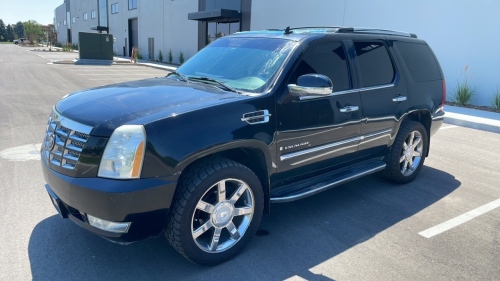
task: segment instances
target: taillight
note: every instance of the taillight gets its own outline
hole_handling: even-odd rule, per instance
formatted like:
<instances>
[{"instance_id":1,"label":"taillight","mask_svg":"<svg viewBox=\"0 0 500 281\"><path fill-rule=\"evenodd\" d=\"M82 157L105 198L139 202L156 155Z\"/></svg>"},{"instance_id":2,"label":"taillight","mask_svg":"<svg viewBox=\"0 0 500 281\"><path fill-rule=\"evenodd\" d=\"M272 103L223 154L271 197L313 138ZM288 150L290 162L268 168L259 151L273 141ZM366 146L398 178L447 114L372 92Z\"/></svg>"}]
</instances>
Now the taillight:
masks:
<instances>
[{"instance_id":1,"label":"taillight","mask_svg":"<svg viewBox=\"0 0 500 281\"><path fill-rule=\"evenodd\" d=\"M442 81L442 101L441 106L444 107L446 100L446 83L444 79Z\"/></svg>"}]
</instances>

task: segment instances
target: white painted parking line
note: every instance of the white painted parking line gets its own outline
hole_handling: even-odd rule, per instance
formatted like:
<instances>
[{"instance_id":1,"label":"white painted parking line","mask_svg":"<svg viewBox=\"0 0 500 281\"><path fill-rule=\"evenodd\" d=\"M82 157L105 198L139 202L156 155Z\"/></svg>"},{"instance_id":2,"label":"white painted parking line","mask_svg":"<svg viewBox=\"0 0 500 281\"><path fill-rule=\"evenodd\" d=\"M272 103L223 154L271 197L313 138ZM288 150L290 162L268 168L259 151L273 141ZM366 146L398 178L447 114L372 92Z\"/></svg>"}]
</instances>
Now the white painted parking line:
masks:
<instances>
[{"instance_id":1,"label":"white painted parking line","mask_svg":"<svg viewBox=\"0 0 500 281\"><path fill-rule=\"evenodd\" d=\"M129 67L123 68L114 68L113 66L113 69L94 68L95 69L69 69L70 71L75 72L91 72L98 71L105 72L109 71L114 72L118 71L125 72L137 72L138 69L137 68L131 69L126 69Z\"/></svg>"},{"instance_id":2,"label":"white painted parking line","mask_svg":"<svg viewBox=\"0 0 500 281\"><path fill-rule=\"evenodd\" d=\"M460 126L452 125L451 125L449 126L441 127L440 130L448 129L452 128L456 128Z\"/></svg>"},{"instance_id":3,"label":"white painted parking line","mask_svg":"<svg viewBox=\"0 0 500 281\"><path fill-rule=\"evenodd\" d=\"M21 161L36 160L40 160L40 150L42 143L36 144L31 144L14 147L10 148L0 151L0 157L9 161Z\"/></svg>"},{"instance_id":4,"label":"white painted parking line","mask_svg":"<svg viewBox=\"0 0 500 281\"><path fill-rule=\"evenodd\" d=\"M430 238L434 236L442 233L468 221L472 219L488 212L496 208L500 207L500 199L496 200L466 213L454 218L435 226L421 232L418 234L426 238Z\"/></svg>"},{"instance_id":5,"label":"white painted parking line","mask_svg":"<svg viewBox=\"0 0 500 281\"><path fill-rule=\"evenodd\" d=\"M104 75L111 76L135 76L133 75L140 76L154 76L154 74L148 73L124 73L120 74L116 73L107 73L105 74L94 73L90 74L79 74L77 75L86 76L100 76Z\"/></svg>"}]
</instances>

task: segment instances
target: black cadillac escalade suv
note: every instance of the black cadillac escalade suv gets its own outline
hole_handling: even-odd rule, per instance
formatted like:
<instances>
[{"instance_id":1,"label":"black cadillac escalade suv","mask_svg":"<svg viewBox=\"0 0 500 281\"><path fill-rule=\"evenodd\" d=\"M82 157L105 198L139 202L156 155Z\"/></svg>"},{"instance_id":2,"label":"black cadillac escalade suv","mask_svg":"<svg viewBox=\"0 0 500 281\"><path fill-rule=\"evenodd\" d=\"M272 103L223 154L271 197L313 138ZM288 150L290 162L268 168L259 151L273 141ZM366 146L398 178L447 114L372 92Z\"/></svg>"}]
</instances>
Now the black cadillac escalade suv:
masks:
<instances>
[{"instance_id":1,"label":"black cadillac escalade suv","mask_svg":"<svg viewBox=\"0 0 500 281\"><path fill-rule=\"evenodd\" d=\"M221 38L210 44L168 76L101 87L68 95L55 105L49 119L42 154L42 167L49 195L60 215L105 238L120 243L128 243L163 233L174 248L191 261L203 264L215 264L225 261L239 252L254 234L264 213L270 213L270 203L291 201L309 196L359 177L377 172L396 183L408 183L417 176L429 152L430 137L441 127L444 115L445 83L439 63L428 45L414 34L384 30L331 27L242 32Z\"/></svg>"}]
</instances>

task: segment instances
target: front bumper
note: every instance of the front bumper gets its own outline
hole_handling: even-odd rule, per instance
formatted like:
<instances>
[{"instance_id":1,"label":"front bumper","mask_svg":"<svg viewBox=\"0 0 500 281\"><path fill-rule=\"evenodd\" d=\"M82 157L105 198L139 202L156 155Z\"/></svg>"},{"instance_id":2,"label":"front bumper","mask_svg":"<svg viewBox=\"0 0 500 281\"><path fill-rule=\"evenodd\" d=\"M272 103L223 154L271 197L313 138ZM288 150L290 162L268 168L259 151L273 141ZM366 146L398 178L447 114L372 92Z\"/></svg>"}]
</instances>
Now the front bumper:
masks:
<instances>
[{"instance_id":1,"label":"front bumper","mask_svg":"<svg viewBox=\"0 0 500 281\"><path fill-rule=\"evenodd\" d=\"M63 218L68 218L82 227L98 235L118 243L129 243L160 234L164 225L174 194L177 180L168 178L154 178L130 180L116 180L100 178L76 178L67 176L54 171L49 168L46 161L41 161L44 177L47 183L46 188L56 208ZM91 226L88 221L87 214L106 220L114 222L132 222L127 233L118 233L108 232Z\"/></svg>"}]
</instances>

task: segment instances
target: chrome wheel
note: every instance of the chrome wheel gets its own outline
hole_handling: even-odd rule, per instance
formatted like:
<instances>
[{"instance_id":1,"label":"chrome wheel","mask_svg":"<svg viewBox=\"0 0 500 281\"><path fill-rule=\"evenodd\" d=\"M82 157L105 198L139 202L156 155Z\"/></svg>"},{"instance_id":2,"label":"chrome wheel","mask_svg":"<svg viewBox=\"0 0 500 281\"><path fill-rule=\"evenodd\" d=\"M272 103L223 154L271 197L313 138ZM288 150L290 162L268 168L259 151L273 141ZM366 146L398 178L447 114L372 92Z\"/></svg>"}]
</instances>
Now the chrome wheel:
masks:
<instances>
[{"instance_id":1,"label":"chrome wheel","mask_svg":"<svg viewBox=\"0 0 500 281\"><path fill-rule=\"evenodd\" d=\"M401 155L399 160L401 173L405 176L408 176L414 173L419 166L422 158L423 152L423 145L422 136L419 131L412 131L403 143L403 147Z\"/></svg>"},{"instance_id":2,"label":"chrome wheel","mask_svg":"<svg viewBox=\"0 0 500 281\"><path fill-rule=\"evenodd\" d=\"M198 202L192 217L191 228L192 237L198 247L202 250L209 253L217 253L225 251L239 242L249 227L253 217L255 205L255 200L251 189L246 182L236 179L225 179L218 182L212 186L206 191Z\"/></svg>"}]
</instances>

